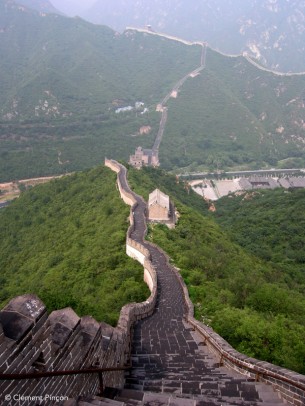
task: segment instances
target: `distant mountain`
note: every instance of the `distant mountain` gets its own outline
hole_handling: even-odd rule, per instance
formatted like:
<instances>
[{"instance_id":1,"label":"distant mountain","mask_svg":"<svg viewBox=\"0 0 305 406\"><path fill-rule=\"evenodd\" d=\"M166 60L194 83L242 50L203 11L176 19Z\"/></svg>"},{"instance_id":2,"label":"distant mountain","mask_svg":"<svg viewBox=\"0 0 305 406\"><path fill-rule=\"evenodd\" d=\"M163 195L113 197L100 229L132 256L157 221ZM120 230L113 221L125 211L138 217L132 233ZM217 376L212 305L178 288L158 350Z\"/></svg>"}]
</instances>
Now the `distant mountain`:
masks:
<instances>
[{"instance_id":1,"label":"distant mountain","mask_svg":"<svg viewBox=\"0 0 305 406\"><path fill-rule=\"evenodd\" d=\"M1 72L0 119L11 121L23 119L66 117L104 113L110 108L114 99L118 99L115 104L134 103L139 99L144 99L146 103L157 102L172 83L197 65L200 59L200 47L186 47L179 43L131 32L121 35L104 26L96 26L77 18L73 19L52 14L43 16L31 9L21 7L10 0L0 0L0 66ZM169 70L174 67L174 71Z\"/></svg>"},{"instance_id":2,"label":"distant mountain","mask_svg":"<svg viewBox=\"0 0 305 406\"><path fill-rule=\"evenodd\" d=\"M50 0L53 5L59 10L61 11L68 16L72 16L73 17L81 14L88 10L95 2L97 0L83 0L79 1L71 0Z\"/></svg>"},{"instance_id":3,"label":"distant mountain","mask_svg":"<svg viewBox=\"0 0 305 406\"><path fill-rule=\"evenodd\" d=\"M159 155L163 166L168 169L185 167L186 171L210 171L253 168L258 169L277 166L285 168L305 167L305 75L277 75L257 68L243 57L227 57L208 48L205 67L200 75L186 81L176 99L170 99L168 103L168 119Z\"/></svg>"},{"instance_id":4,"label":"distant mountain","mask_svg":"<svg viewBox=\"0 0 305 406\"><path fill-rule=\"evenodd\" d=\"M27 7L41 12L52 13L60 13L51 3L49 0L17 0L16 3L23 5Z\"/></svg>"},{"instance_id":5,"label":"distant mountain","mask_svg":"<svg viewBox=\"0 0 305 406\"><path fill-rule=\"evenodd\" d=\"M188 47L180 43L132 32L121 35L106 27L93 25L79 18L68 18L53 14L44 15L10 1L0 0L0 144L0 178L8 180L23 177L31 177L48 173L58 173L91 167L101 162L106 155L127 160L129 156L139 144L150 147L159 124L159 114L155 112L156 103L171 89L172 85L199 63L201 50L199 46ZM116 108L134 105L138 101L143 102L149 110L148 115L133 111L128 114L115 114ZM140 130L144 126L152 128L151 133L139 138Z\"/></svg>"},{"instance_id":6,"label":"distant mountain","mask_svg":"<svg viewBox=\"0 0 305 406\"><path fill-rule=\"evenodd\" d=\"M54 14L41 13L17 4L10 0L0 0L0 181L70 172L98 165L105 156L127 160L138 145L151 149L159 127L160 115L156 110L157 105L185 75L201 65L202 47L198 45L187 45L155 35L128 30L121 34L104 26L94 25L79 18L69 18ZM285 76L277 75L258 69L241 56L232 58L207 49L205 68L198 76L188 79L176 96L168 101L168 118L159 154L163 168L179 170L245 168L257 168L265 166L305 166L305 126L304 121L305 75ZM145 113L135 108L136 102L145 109ZM143 128L149 129L148 135L141 132ZM120 107L129 107L123 114Z\"/></svg>"},{"instance_id":7,"label":"distant mountain","mask_svg":"<svg viewBox=\"0 0 305 406\"><path fill-rule=\"evenodd\" d=\"M305 0L292 0L288 1L278 0L179 0L111 0L95 0L94 4L88 4L87 9L76 9L74 14L78 14L89 21L99 24L105 24L117 30L122 31L128 26L143 26L149 24L157 31L179 36L192 40L205 40L214 48L230 54L238 54L245 51L259 60L261 64L280 71L305 71ZM65 11L69 5L69 12L73 15L71 1L51 0L60 10Z\"/></svg>"}]
</instances>

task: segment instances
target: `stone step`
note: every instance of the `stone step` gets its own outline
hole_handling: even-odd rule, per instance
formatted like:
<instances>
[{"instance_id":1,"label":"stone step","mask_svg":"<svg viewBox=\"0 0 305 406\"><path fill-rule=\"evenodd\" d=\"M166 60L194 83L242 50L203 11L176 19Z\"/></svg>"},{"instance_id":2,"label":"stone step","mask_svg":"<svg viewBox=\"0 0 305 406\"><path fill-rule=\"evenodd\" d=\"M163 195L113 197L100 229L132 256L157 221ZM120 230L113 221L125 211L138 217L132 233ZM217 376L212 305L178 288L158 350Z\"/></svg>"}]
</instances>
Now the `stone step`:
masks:
<instances>
[{"instance_id":1,"label":"stone step","mask_svg":"<svg viewBox=\"0 0 305 406\"><path fill-rule=\"evenodd\" d=\"M122 401L129 405L142 405L142 401L145 394L141 391L132 389L123 389L118 391L117 395L115 397L116 400Z\"/></svg>"},{"instance_id":2,"label":"stone step","mask_svg":"<svg viewBox=\"0 0 305 406\"><path fill-rule=\"evenodd\" d=\"M274 390L271 385L264 384L260 383L256 383L255 385L259 394L259 396L263 404L267 406L279 405L283 404L283 402L278 395Z\"/></svg>"},{"instance_id":3,"label":"stone step","mask_svg":"<svg viewBox=\"0 0 305 406\"><path fill-rule=\"evenodd\" d=\"M65 402L64 402L63 406L125 406L124 402L103 397L91 396L93 397L87 396L86 397L82 397L78 400L74 399L70 399Z\"/></svg>"},{"instance_id":4,"label":"stone step","mask_svg":"<svg viewBox=\"0 0 305 406\"><path fill-rule=\"evenodd\" d=\"M144 394L143 402L143 406L149 406L153 405L164 406L196 406L196 401L193 399L181 398L175 397L169 394L147 393Z\"/></svg>"},{"instance_id":5,"label":"stone step","mask_svg":"<svg viewBox=\"0 0 305 406\"><path fill-rule=\"evenodd\" d=\"M169 395L186 398L191 397L198 401L203 397L208 398L210 403L213 399L217 402L219 399L223 405L226 402L232 405L238 404L251 405L257 405L261 406L264 404L271 406L276 405L283 405L283 403L271 386L257 383L251 380L248 381L243 378L234 378L225 382L220 382L214 378L207 377L205 381L172 381L164 379L156 380L127 378L125 388L137 392L137 391L148 392L156 394Z\"/></svg>"},{"instance_id":6,"label":"stone step","mask_svg":"<svg viewBox=\"0 0 305 406\"><path fill-rule=\"evenodd\" d=\"M92 396L79 398L78 400L70 400L65 402L63 406L158 406L279 406L284 404L270 386L259 383L245 382L240 382L240 387L238 387L238 382L228 382L227 385L221 387L213 390L198 394L191 391L188 393L172 393L171 388L168 392L163 389L162 393L155 391L145 392L142 390L130 389L126 388L122 389L106 388L104 395L113 398Z\"/></svg>"}]
</instances>

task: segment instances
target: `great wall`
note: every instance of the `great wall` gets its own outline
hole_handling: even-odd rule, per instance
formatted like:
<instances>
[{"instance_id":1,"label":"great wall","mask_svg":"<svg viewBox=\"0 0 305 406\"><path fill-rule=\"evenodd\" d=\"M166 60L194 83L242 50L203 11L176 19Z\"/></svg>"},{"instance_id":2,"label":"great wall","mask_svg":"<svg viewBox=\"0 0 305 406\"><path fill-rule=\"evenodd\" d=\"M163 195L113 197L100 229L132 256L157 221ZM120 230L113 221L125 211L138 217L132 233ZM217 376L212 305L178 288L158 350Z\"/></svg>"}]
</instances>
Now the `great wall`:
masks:
<instances>
[{"instance_id":1,"label":"great wall","mask_svg":"<svg viewBox=\"0 0 305 406\"><path fill-rule=\"evenodd\" d=\"M146 221L145 216L146 204L142 198L131 191L126 178L126 168L114 161L106 159L105 165L117 173L117 182L121 197L130 207L130 223L126 240L126 253L141 263L144 269L144 278L152 293L145 302L139 304L131 303L122 308L117 326L114 328L104 323L99 323L89 316L79 318L71 308L54 311L48 316L43 303L35 295L26 295L15 298L0 312L0 404L4 406L61 405L67 406L110 405L180 405L184 406L273 405L290 404L300 406L305 404L305 376L240 354L211 329L194 318L193 306L189 298L187 289L178 271L169 262L167 255L156 246L144 240L146 232Z\"/></svg>"},{"instance_id":2,"label":"great wall","mask_svg":"<svg viewBox=\"0 0 305 406\"><path fill-rule=\"evenodd\" d=\"M126 31L134 31L142 33L162 37L174 41L182 43L189 46L196 45L201 45L207 47L216 52L226 57L233 58L243 57L250 63L259 69L273 74L279 76L301 76L305 75L305 72L282 72L270 69L267 68L261 65L246 51L245 51L240 54L231 54L225 53L217 49L211 47L207 42L201 41L195 41L193 42L185 40L175 36L169 35L165 33L156 32L150 29L145 28L131 27L126 27Z\"/></svg>"}]
</instances>

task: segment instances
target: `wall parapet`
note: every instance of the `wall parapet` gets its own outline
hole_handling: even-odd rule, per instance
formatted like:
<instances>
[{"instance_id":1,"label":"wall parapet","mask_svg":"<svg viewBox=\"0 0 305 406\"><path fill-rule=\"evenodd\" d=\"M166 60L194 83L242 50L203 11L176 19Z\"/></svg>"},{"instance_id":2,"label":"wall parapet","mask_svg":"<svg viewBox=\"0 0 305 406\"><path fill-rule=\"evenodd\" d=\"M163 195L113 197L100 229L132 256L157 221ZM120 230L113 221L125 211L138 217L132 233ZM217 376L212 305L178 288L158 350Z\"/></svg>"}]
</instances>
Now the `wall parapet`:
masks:
<instances>
[{"instance_id":1,"label":"wall parapet","mask_svg":"<svg viewBox=\"0 0 305 406\"><path fill-rule=\"evenodd\" d=\"M105 165L115 172L117 173L117 182L121 197L125 203L131 205L129 218L130 220L130 225L127 232L126 245L126 251L128 255L137 260L144 266L144 278L150 288L151 294L150 298L145 303L150 303L152 307L148 310L151 314L154 309L157 297L157 274L151 262L151 256L149 250L142 244L131 238L131 234L134 230L135 219L134 218L134 211L138 204L138 200L143 201L141 197L136 195L129 188L126 176L127 171L125 167L116 161L105 158ZM147 230L146 221L144 221L145 226L144 235Z\"/></svg>"},{"instance_id":2,"label":"wall parapet","mask_svg":"<svg viewBox=\"0 0 305 406\"><path fill-rule=\"evenodd\" d=\"M1 333L0 338L0 373L6 374L19 373L33 373L51 371L82 369L96 364L103 365L109 349L108 344L104 339L105 331L112 339L113 333L112 327L103 325L88 316L79 318L71 308L54 311L48 316L45 305L36 295L24 295L12 299L0 312ZM77 376L45 378L42 382L28 379L20 381L0 380L1 405L16 405L15 397L21 396L28 397L34 396L44 398L47 406L55 403L48 397L55 396L65 398L67 394L77 397L79 393L95 393L99 385L98 375L92 375L84 374ZM31 405L31 401L25 400L19 404L26 405Z\"/></svg>"},{"instance_id":3,"label":"wall parapet","mask_svg":"<svg viewBox=\"0 0 305 406\"><path fill-rule=\"evenodd\" d=\"M279 395L283 399L288 403L293 405L300 406L305 405L305 376L284 368L272 364L268 362L258 360L247 356L237 351L225 340L211 328L194 318L194 306L190 299L187 287L178 270L173 267L180 282L184 294L184 298L187 309L187 320L192 327L203 337L205 343L219 358L219 363L224 365L234 370L258 381L272 385L274 389Z\"/></svg>"},{"instance_id":4,"label":"wall parapet","mask_svg":"<svg viewBox=\"0 0 305 406\"><path fill-rule=\"evenodd\" d=\"M135 253L143 256L144 278L151 291L150 297L142 303L131 303L126 305L121 309L118 322L115 328L103 323L99 323L90 316L80 317L70 308L54 311L48 316L44 303L35 295L25 295L14 298L0 312L0 374L47 372L86 369L91 367L108 368L120 366L126 366L130 361L130 352L133 326L136 321L151 315L155 307L157 295L157 279L156 272L150 261L149 252L144 246L129 238L134 228L134 220L133 211L137 204L137 199L126 184L119 181L120 173L126 181L126 168L114 161L106 160L105 164L118 174L118 185L121 196L125 203L131 206L130 215L130 225L127 232L126 245L132 247ZM45 378L41 381L33 379L17 380L0 380L0 403L4 406L12 406L17 404L15 399L20 395L29 399L35 397L44 398L44 405L62 404L51 397L62 398L64 402L67 396L70 398L97 393L100 385L98 374L88 374L84 373L76 376L60 376ZM104 374L103 381L105 386L121 388L124 384L124 371L111 371ZM19 403L25 406L30 406L32 401L24 399Z\"/></svg>"},{"instance_id":5,"label":"wall parapet","mask_svg":"<svg viewBox=\"0 0 305 406\"><path fill-rule=\"evenodd\" d=\"M139 261L144 266L144 279L151 292L150 297L144 302L127 304L121 310L118 322L115 328L103 323L99 323L89 316L79 318L71 308L54 311L48 316L45 305L36 295L25 295L14 298L0 312L0 373L26 373L65 370L74 370L97 366L103 368L129 364L133 326L135 322L152 314L157 301L157 274L152 264L149 250L142 244L131 238L135 222L134 211L142 199L130 190L126 177L126 168L115 161L105 159L105 165L117 173L117 181L121 196L125 203L130 205L130 225L127 232L126 249L128 254ZM254 359L238 352L212 329L194 318L194 308L184 281L177 269L173 267L183 292L187 313L186 318L188 322L202 337L207 346L219 357L219 363L257 380L270 384L287 403L297 406L305 405L305 376L269 363ZM42 383L36 380L12 381L0 381L0 398L2 406L12 406L16 404L15 400L5 400L6 394L14 399L14 395L33 396L65 396L74 397L96 393L99 387L98 375L83 374L78 376L46 378ZM104 378L104 385L120 388L124 385L124 371L108 372ZM45 400L44 405L60 404L51 400ZM22 402L22 406L31 406L31 400ZM166 256L169 264L169 257L157 246L155 247Z\"/></svg>"},{"instance_id":6,"label":"wall parapet","mask_svg":"<svg viewBox=\"0 0 305 406\"><path fill-rule=\"evenodd\" d=\"M174 266L173 268L182 288L187 312L186 318L190 325L202 336L204 341L207 345L219 358L219 363L248 376L256 380L270 384L287 403L298 406L305 405L305 376L281 367L262 361L252 358L238 352L227 342L211 328L202 323L194 318L194 306L190 299L187 287L178 270ZM127 238L127 243L132 247L139 250L137 251L143 255L146 249L142 250L142 246L139 247ZM168 255L157 246L152 244L166 256L169 266L170 263Z\"/></svg>"}]
</instances>

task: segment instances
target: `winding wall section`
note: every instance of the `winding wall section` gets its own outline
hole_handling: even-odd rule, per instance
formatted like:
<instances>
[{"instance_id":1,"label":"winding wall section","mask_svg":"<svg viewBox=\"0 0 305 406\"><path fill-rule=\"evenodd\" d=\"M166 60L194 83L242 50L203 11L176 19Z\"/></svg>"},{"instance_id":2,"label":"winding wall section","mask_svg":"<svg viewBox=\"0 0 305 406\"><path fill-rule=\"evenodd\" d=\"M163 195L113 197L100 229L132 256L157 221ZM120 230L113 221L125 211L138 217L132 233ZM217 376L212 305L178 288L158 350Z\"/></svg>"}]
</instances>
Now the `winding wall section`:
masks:
<instances>
[{"instance_id":1,"label":"winding wall section","mask_svg":"<svg viewBox=\"0 0 305 406\"><path fill-rule=\"evenodd\" d=\"M130 190L126 178L126 168L113 161L106 160L106 165L117 172L119 188L123 199L134 203L132 209L132 224L128 232L127 243L127 254L130 246L140 254L128 253L141 260L143 254L150 260L156 270L158 279L157 289L156 308L152 316L137 323L132 347L133 371L129 384L147 390L161 390L165 392L174 389L180 396L189 393L207 396L203 383L207 376L217 376L218 392L225 394L231 384L237 385L242 402L246 402L245 387L248 383L247 379L243 380L239 377L241 383L237 384L233 375L220 369L223 365L230 369L242 374L249 380L264 382L270 384L279 395L289 403L300 406L305 404L305 377L292 371L275 366L269 363L248 357L236 351L224 340L210 328L196 320L194 316L193 305L190 300L186 286L178 271L169 264L169 260L165 253L157 247L143 240L146 232L145 213L146 206L142 198L136 195ZM199 342L205 345L217 356L218 366L212 365L207 365L203 358L207 356ZM251 405L260 405L259 399L263 398L264 390L256 388L258 392L256 400ZM179 368L178 378L175 368ZM218 402L225 402L220 397ZM194 328L195 333L189 333ZM201 376L204 368L205 374Z\"/></svg>"},{"instance_id":2,"label":"winding wall section","mask_svg":"<svg viewBox=\"0 0 305 406\"><path fill-rule=\"evenodd\" d=\"M71 308L54 311L49 316L44 305L35 295L26 295L14 298L0 313L0 402L1 406L33 405L33 397L44 399L43 405L63 404L66 396L75 397L97 393L99 385L98 374L54 377L44 379L6 380L1 374L24 373L65 370L74 370L93 367L115 367L128 364L131 353L132 368L131 375L126 381L127 386L150 391L173 392L184 398L182 405L264 405L264 399L274 399L275 393L266 393L267 385L258 386L254 381L268 382L290 404L301 406L305 404L305 376L241 355L211 329L194 319L193 306L189 298L187 289L178 271L170 265L167 255L158 247L144 240L146 229L145 213L146 205L143 199L131 191L126 180L126 168L111 159L104 163L118 174L118 187L125 202L131 206L129 227L126 240L126 252L144 266L144 277L151 291L150 298L139 304L133 303L123 306L116 329L89 317L79 318ZM125 379L123 372L108 372L104 378L104 385L120 388L124 385ZM186 397L197 396L193 403L187 403ZM277 398L276 405L281 404Z\"/></svg>"},{"instance_id":3,"label":"winding wall section","mask_svg":"<svg viewBox=\"0 0 305 406\"><path fill-rule=\"evenodd\" d=\"M149 250L129 237L135 226L133 212L137 204L136 196L131 193L123 181L119 181L118 185L124 202L131 206L130 223L127 238L127 248L129 255L139 260L144 265L144 278L150 289L151 295L145 302L128 304L121 309L118 325L114 328L104 323L99 323L91 317L80 317L70 308L54 311L49 316L43 303L36 295L25 295L14 298L0 312L0 406L31 406L35 404L52 405L62 404L68 398L76 398L81 395L92 395L98 392L100 385L98 374L86 374L38 379L8 380L6 374L30 374L42 372L68 371L92 368L110 368L124 366L130 362L130 352L132 336L132 329L136 321L151 315L155 307L157 296L157 283L155 270L151 263ZM104 372L104 386L120 388L125 384L124 371ZM119 178L123 180L124 168L113 162L108 162L111 169L119 173ZM142 205L145 203L139 199Z\"/></svg>"}]
</instances>

